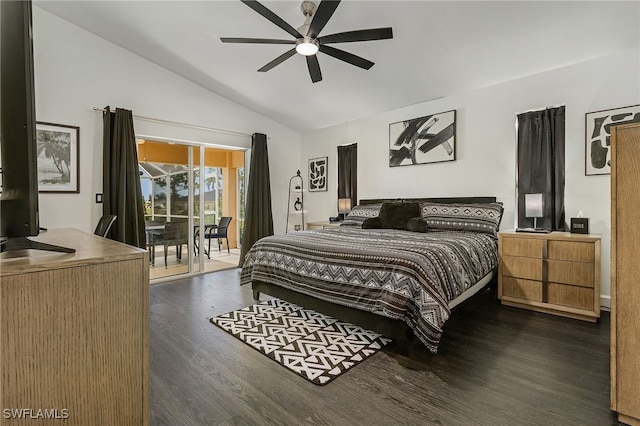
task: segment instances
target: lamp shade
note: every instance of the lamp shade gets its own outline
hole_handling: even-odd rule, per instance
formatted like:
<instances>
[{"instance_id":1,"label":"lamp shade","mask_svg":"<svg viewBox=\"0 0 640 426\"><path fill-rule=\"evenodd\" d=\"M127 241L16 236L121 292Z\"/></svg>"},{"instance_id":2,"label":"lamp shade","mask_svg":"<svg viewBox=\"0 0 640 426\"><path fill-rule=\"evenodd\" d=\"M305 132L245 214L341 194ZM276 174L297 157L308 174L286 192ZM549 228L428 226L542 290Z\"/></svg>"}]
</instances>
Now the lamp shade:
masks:
<instances>
[{"instance_id":1,"label":"lamp shade","mask_svg":"<svg viewBox=\"0 0 640 426\"><path fill-rule=\"evenodd\" d=\"M338 213L345 214L349 213L351 209L351 199L349 198L342 198L338 199Z\"/></svg>"},{"instance_id":2,"label":"lamp shade","mask_svg":"<svg viewBox=\"0 0 640 426\"><path fill-rule=\"evenodd\" d=\"M525 194L525 217L543 217L543 194L539 193L534 194Z\"/></svg>"}]
</instances>

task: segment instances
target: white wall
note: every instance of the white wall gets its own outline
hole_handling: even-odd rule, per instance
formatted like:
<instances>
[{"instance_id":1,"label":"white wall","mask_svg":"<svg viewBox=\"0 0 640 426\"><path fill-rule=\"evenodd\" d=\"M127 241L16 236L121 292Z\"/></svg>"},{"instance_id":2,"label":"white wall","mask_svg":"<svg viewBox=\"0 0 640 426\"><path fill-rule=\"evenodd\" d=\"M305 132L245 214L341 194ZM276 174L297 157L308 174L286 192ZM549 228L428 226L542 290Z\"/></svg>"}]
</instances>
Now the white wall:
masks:
<instances>
[{"instance_id":1,"label":"white wall","mask_svg":"<svg viewBox=\"0 0 640 426\"><path fill-rule=\"evenodd\" d=\"M513 229L515 205L515 121L517 113L554 105L566 104L566 179L565 200L567 221L581 210L590 218L590 232L602 234L602 254L601 301L604 306L610 306L610 175L585 176L585 113L605 109L640 104L640 58L638 50L630 50L507 82L493 86L387 112L303 135L301 170L306 170L308 158L329 156L329 171L328 192L311 192L306 200L310 220L324 220L336 214L337 174L337 145L358 142L358 198L456 196L495 196L504 203L505 211L501 229ZM454 109L457 110L456 161L440 163L390 168L388 164L389 123Z\"/></svg>"},{"instance_id":2,"label":"white wall","mask_svg":"<svg viewBox=\"0 0 640 426\"><path fill-rule=\"evenodd\" d=\"M36 107L37 121L80 126L80 194L40 194L40 223L44 228L74 227L91 233L102 213L102 206L95 203L95 193L102 193L102 115L91 108L108 106L131 109L134 114L251 134L257 132L268 134L268 139L275 233L284 232L288 180L297 168L288 165L297 163L300 157L301 135L277 123L232 102L59 18L35 6L33 12ZM135 120L134 125L137 134L249 148L251 139Z\"/></svg>"}]
</instances>

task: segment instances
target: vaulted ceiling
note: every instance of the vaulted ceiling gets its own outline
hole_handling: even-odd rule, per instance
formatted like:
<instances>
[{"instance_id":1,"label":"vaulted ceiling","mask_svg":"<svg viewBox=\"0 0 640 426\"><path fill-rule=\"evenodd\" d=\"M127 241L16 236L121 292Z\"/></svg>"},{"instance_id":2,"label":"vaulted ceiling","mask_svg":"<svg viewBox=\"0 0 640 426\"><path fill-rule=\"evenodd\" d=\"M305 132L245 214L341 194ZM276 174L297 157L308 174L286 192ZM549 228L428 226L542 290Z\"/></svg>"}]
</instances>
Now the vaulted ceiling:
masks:
<instances>
[{"instance_id":1,"label":"vaulted ceiling","mask_svg":"<svg viewBox=\"0 0 640 426\"><path fill-rule=\"evenodd\" d=\"M332 45L375 62L371 70L363 70L321 53L317 54L324 79L316 84L311 82L304 57L295 55L266 73L256 71L289 49L291 45L223 44L219 37L244 37L290 39L290 35L239 1L71 1L35 0L33 4L223 96L301 132L322 128L382 112L592 59L626 48L640 48L640 2L582 1L343 1L320 35L370 28L393 26L394 39ZM262 1L264 5L297 29L304 21L299 1Z\"/></svg>"}]
</instances>

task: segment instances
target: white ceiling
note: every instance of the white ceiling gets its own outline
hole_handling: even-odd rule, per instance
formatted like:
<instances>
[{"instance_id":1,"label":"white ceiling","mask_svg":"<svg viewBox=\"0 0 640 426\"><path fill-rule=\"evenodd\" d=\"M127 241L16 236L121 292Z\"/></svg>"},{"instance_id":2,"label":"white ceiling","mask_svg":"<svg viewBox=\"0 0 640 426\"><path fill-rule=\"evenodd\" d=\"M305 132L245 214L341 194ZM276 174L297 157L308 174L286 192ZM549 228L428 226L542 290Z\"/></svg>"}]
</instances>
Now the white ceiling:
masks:
<instances>
[{"instance_id":1,"label":"white ceiling","mask_svg":"<svg viewBox=\"0 0 640 426\"><path fill-rule=\"evenodd\" d=\"M343 1L320 35L369 28L393 26L394 39L332 45L373 61L375 65L368 72L319 52L323 81L312 84L304 58L296 55L265 74L255 71L292 47L287 45L222 44L219 37L293 38L287 33L239 1L73 1L35 0L34 4L54 14L219 94L300 132L326 127L398 108L595 58L625 48L638 48L640 43L640 2L548 1ZM296 28L304 23L299 1L262 1L266 6Z\"/></svg>"}]
</instances>

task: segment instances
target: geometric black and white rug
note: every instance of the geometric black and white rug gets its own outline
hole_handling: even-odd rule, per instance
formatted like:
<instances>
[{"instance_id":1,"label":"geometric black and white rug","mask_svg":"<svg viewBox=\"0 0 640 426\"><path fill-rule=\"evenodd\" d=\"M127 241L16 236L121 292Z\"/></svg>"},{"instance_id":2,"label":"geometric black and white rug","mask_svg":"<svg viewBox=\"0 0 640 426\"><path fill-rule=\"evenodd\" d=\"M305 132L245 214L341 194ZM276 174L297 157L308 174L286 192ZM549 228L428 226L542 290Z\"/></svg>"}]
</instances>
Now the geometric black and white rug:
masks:
<instances>
[{"instance_id":1,"label":"geometric black and white rug","mask_svg":"<svg viewBox=\"0 0 640 426\"><path fill-rule=\"evenodd\" d=\"M273 299L210 319L211 322L255 349L315 384L325 385L343 373L377 352L391 340L371 331L279 299Z\"/></svg>"}]
</instances>

